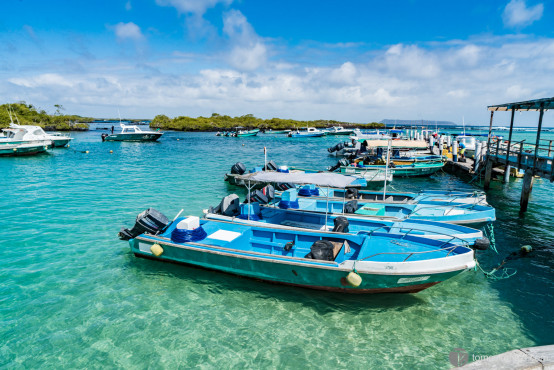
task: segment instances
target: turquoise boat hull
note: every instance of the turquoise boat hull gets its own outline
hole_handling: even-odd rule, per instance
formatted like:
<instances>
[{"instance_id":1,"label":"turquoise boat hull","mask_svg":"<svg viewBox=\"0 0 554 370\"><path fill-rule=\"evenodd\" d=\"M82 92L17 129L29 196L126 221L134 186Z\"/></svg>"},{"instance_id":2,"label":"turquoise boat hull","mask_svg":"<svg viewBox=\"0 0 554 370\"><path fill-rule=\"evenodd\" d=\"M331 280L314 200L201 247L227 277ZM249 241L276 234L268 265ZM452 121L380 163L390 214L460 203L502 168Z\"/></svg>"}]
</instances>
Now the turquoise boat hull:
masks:
<instances>
[{"instance_id":1,"label":"turquoise boat hull","mask_svg":"<svg viewBox=\"0 0 554 370\"><path fill-rule=\"evenodd\" d=\"M393 168L391 167L387 170L392 173L394 177L408 177L429 176L435 173L443 168L445 164L444 162L432 163L419 163L415 163L410 165L400 165ZM356 173L362 173L368 169L379 169L384 171L386 167L385 165L365 165L361 167L347 166L341 166L340 173L344 173L351 172L353 168Z\"/></svg>"},{"instance_id":2,"label":"turquoise boat hull","mask_svg":"<svg viewBox=\"0 0 554 370\"><path fill-rule=\"evenodd\" d=\"M445 243L435 242L429 251L418 255L413 249L408 252L404 251L377 253L369 245L369 236L364 236L332 233L291 231L202 220L201 224L208 236L201 241L179 243L172 240L171 235L176 223L183 219L178 219L161 235L143 234L129 241L132 252L137 256L169 262L191 265L269 282L346 293L380 293L391 292L414 293L430 287L471 268L475 266L473 250L459 246L453 246L449 249L438 249ZM349 252L345 251L344 244L335 261L328 261L305 258L305 254L310 251L305 246L326 236L349 243ZM430 242L426 239L407 237L400 241L400 237L386 237L387 242L421 245ZM350 285L347 278L354 269L361 278L361 284L357 287ZM215 235L219 232L240 234L233 241L217 239ZM162 255L156 256L151 249L155 243L163 249ZM295 241L295 247L287 252L283 247L291 241ZM384 239L375 233L372 237L377 242ZM351 258L359 258L355 265ZM396 249L398 244L391 244Z\"/></svg>"},{"instance_id":3,"label":"turquoise boat hull","mask_svg":"<svg viewBox=\"0 0 554 370\"><path fill-rule=\"evenodd\" d=\"M248 132L238 133L237 132L236 137L247 137L256 136L260 130L258 129L253 129L255 130L246 131Z\"/></svg>"},{"instance_id":4,"label":"turquoise boat hull","mask_svg":"<svg viewBox=\"0 0 554 370\"><path fill-rule=\"evenodd\" d=\"M112 134L105 137L104 141L124 141L145 142L150 142L157 141L162 135L162 133L154 133L142 134L136 133L138 134Z\"/></svg>"}]
</instances>

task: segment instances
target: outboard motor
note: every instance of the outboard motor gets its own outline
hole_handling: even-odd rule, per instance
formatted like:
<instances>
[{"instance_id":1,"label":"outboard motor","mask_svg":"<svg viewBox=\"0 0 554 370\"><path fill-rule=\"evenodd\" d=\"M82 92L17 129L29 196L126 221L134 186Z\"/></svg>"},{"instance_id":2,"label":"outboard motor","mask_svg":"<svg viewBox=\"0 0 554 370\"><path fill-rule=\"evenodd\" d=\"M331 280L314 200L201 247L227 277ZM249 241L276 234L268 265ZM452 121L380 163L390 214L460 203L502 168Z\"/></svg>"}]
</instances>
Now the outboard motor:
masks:
<instances>
[{"instance_id":1,"label":"outboard motor","mask_svg":"<svg viewBox=\"0 0 554 370\"><path fill-rule=\"evenodd\" d=\"M359 196L358 189L354 188L347 188L345 194L345 198L348 199L358 199Z\"/></svg>"},{"instance_id":2,"label":"outboard motor","mask_svg":"<svg viewBox=\"0 0 554 370\"><path fill-rule=\"evenodd\" d=\"M292 184L288 183L276 183L275 185L275 189L279 191L285 191L287 190L296 187Z\"/></svg>"},{"instance_id":3,"label":"outboard motor","mask_svg":"<svg viewBox=\"0 0 554 370\"><path fill-rule=\"evenodd\" d=\"M238 162L234 164L231 169L231 174L236 174L241 175L245 173L246 172L246 168L244 164L240 162Z\"/></svg>"},{"instance_id":4,"label":"outboard motor","mask_svg":"<svg viewBox=\"0 0 554 370\"><path fill-rule=\"evenodd\" d=\"M340 216L334 219L334 227L332 231L335 232L348 233L349 231L349 222L347 218L342 216Z\"/></svg>"},{"instance_id":5,"label":"outboard motor","mask_svg":"<svg viewBox=\"0 0 554 370\"><path fill-rule=\"evenodd\" d=\"M341 143L336 144L335 146L331 147L328 148L328 152L331 153L338 151L339 151L345 147L345 144L341 142Z\"/></svg>"},{"instance_id":6,"label":"outboard motor","mask_svg":"<svg viewBox=\"0 0 554 370\"><path fill-rule=\"evenodd\" d=\"M169 223L169 219L164 215L160 212L152 208L150 208L145 211L139 214L136 219L136 222L132 229L122 228L118 234L118 237L122 240L127 240L132 239L141 234L147 232L151 234L155 234L165 229Z\"/></svg>"},{"instance_id":7,"label":"outboard motor","mask_svg":"<svg viewBox=\"0 0 554 370\"><path fill-rule=\"evenodd\" d=\"M240 212L240 200L237 194L232 194L223 198L219 205L215 208L211 207L209 209L209 213L220 214L226 216L232 217L233 216L237 216Z\"/></svg>"},{"instance_id":8,"label":"outboard motor","mask_svg":"<svg viewBox=\"0 0 554 370\"><path fill-rule=\"evenodd\" d=\"M349 165L349 161L345 158L341 158L337 163L337 164L329 168L329 171L332 172L336 171L338 169L342 166L347 166Z\"/></svg>"},{"instance_id":9,"label":"outboard motor","mask_svg":"<svg viewBox=\"0 0 554 370\"><path fill-rule=\"evenodd\" d=\"M263 188L263 189L252 192L250 196L250 199L245 200L245 203L249 203L256 202L262 204L267 204L273 199L275 194L274 189L272 185L268 185Z\"/></svg>"},{"instance_id":10,"label":"outboard motor","mask_svg":"<svg viewBox=\"0 0 554 370\"><path fill-rule=\"evenodd\" d=\"M351 200L344 205L343 213L354 213L356 212L358 208L358 204L357 200Z\"/></svg>"},{"instance_id":11,"label":"outboard motor","mask_svg":"<svg viewBox=\"0 0 554 370\"><path fill-rule=\"evenodd\" d=\"M108 135L109 134L103 133L101 134L102 142L104 142L106 138Z\"/></svg>"},{"instance_id":12,"label":"outboard motor","mask_svg":"<svg viewBox=\"0 0 554 370\"><path fill-rule=\"evenodd\" d=\"M268 170L272 171L276 171L278 167L277 166L273 160L271 160L263 167L264 171L268 171Z\"/></svg>"},{"instance_id":13,"label":"outboard motor","mask_svg":"<svg viewBox=\"0 0 554 370\"><path fill-rule=\"evenodd\" d=\"M329 241L325 240L317 240L312 244L310 252L303 258L307 258L328 261L334 261L334 255L333 251L335 246Z\"/></svg>"}]
</instances>

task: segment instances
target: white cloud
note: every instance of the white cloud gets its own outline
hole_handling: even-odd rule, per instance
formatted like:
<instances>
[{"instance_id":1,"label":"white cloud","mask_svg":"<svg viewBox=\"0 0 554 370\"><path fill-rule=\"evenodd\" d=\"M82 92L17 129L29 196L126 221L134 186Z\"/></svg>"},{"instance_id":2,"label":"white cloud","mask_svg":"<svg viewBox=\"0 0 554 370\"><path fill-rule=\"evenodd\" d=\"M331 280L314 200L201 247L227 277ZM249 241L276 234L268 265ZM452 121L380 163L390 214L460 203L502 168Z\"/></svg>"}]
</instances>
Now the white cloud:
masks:
<instances>
[{"instance_id":1,"label":"white cloud","mask_svg":"<svg viewBox=\"0 0 554 370\"><path fill-rule=\"evenodd\" d=\"M121 22L116 25L113 28L117 38L120 41L128 40L139 41L143 41L144 37L139 26L132 22L126 23Z\"/></svg>"},{"instance_id":2,"label":"white cloud","mask_svg":"<svg viewBox=\"0 0 554 370\"><path fill-rule=\"evenodd\" d=\"M175 8L181 13L186 13L199 15L203 15L207 9L215 7L217 4L221 3L225 5L231 4L234 0L156 0L156 3L161 6L170 6Z\"/></svg>"},{"instance_id":3,"label":"white cloud","mask_svg":"<svg viewBox=\"0 0 554 370\"><path fill-rule=\"evenodd\" d=\"M525 0L511 0L506 6L502 15L505 26L510 27L524 27L529 25L538 20L542 17L544 7L542 3L531 7L526 6Z\"/></svg>"},{"instance_id":4,"label":"white cloud","mask_svg":"<svg viewBox=\"0 0 554 370\"><path fill-rule=\"evenodd\" d=\"M227 58L230 65L240 70L255 70L266 63L267 55L267 49L262 39L256 33L244 15L240 11L232 10L225 14L223 30L229 40L231 49Z\"/></svg>"},{"instance_id":5,"label":"white cloud","mask_svg":"<svg viewBox=\"0 0 554 370\"><path fill-rule=\"evenodd\" d=\"M139 117L152 117L157 114L198 116L210 114L215 110L222 114L239 115L250 113L266 118L277 117L303 119L325 118L358 122L376 121L386 118L410 119L415 118L460 121L464 114L467 122L488 123L487 105L545 97L554 95L554 39L509 38L489 40L449 42L434 44L432 48L419 45L394 45L364 55L366 59L354 61L342 58L342 62L331 65L317 65L310 50L300 58L311 62L310 68L293 60L272 61L264 48L256 49L256 42L262 42L239 12L225 24L231 46L226 67L218 56L189 53L161 57L140 68L126 60L114 64L104 60L95 60L87 66L88 73L74 73L56 68L57 63L50 63L51 71L38 73L31 69L19 71L16 78L0 81L0 99L8 101L18 99L44 106L63 104L68 110L81 115L110 116L116 104ZM265 60L264 68L254 68L261 59ZM333 59L341 59L342 49L335 53ZM238 52L243 45L247 46L243 53Z\"/></svg>"}]
</instances>

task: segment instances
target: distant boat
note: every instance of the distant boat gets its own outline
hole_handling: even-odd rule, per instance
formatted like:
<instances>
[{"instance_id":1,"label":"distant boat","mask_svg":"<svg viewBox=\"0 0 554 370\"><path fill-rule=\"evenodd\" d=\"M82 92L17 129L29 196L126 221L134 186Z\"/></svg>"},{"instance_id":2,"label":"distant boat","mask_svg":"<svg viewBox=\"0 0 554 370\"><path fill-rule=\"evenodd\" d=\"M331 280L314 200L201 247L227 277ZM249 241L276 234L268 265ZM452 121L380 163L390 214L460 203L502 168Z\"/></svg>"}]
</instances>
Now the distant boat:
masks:
<instances>
[{"instance_id":1,"label":"distant boat","mask_svg":"<svg viewBox=\"0 0 554 370\"><path fill-rule=\"evenodd\" d=\"M307 129L305 130L300 130L292 131L287 135L290 137L295 138L316 137L320 137L325 135L325 132L312 127L307 127Z\"/></svg>"},{"instance_id":2,"label":"distant boat","mask_svg":"<svg viewBox=\"0 0 554 370\"><path fill-rule=\"evenodd\" d=\"M14 124L11 113L8 109L8 113L10 117L10 124L8 128L3 129L2 136L0 136L0 144L16 144L31 143L41 145L46 145L49 147L65 147L72 139L71 137L58 133L46 133L41 126ZM17 121L19 121L16 116Z\"/></svg>"},{"instance_id":3,"label":"distant boat","mask_svg":"<svg viewBox=\"0 0 554 370\"><path fill-rule=\"evenodd\" d=\"M392 138L389 134L381 132L378 130L370 132L369 133L363 132L359 129L355 129L349 139L353 139L358 141L367 140L387 140Z\"/></svg>"},{"instance_id":4,"label":"distant boat","mask_svg":"<svg viewBox=\"0 0 554 370\"><path fill-rule=\"evenodd\" d=\"M272 129L264 131L264 134L287 134L292 131L290 130L270 130Z\"/></svg>"},{"instance_id":5,"label":"distant boat","mask_svg":"<svg viewBox=\"0 0 554 370\"><path fill-rule=\"evenodd\" d=\"M254 129L250 130L238 130L236 131L234 136L237 137L245 137L256 136L259 132L261 130L257 129Z\"/></svg>"},{"instance_id":6,"label":"distant boat","mask_svg":"<svg viewBox=\"0 0 554 370\"><path fill-rule=\"evenodd\" d=\"M326 135L349 135L354 133L354 130L352 129L346 129L341 126L334 126L326 130Z\"/></svg>"},{"instance_id":7,"label":"distant boat","mask_svg":"<svg viewBox=\"0 0 554 370\"><path fill-rule=\"evenodd\" d=\"M139 127L135 125L126 125L122 123L120 125L121 129L121 133L109 134L101 134L102 141L125 141L148 142L157 141L163 134L163 132L147 130L143 130Z\"/></svg>"}]
</instances>

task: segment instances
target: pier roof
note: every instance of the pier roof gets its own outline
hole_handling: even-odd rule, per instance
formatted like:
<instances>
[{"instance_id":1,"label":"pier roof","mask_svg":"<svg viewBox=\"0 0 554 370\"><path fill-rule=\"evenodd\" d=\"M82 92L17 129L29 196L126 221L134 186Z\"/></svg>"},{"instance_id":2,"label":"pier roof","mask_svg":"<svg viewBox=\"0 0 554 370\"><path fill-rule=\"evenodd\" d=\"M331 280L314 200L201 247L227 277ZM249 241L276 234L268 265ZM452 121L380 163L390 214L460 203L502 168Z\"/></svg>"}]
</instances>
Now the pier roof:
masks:
<instances>
[{"instance_id":1,"label":"pier roof","mask_svg":"<svg viewBox=\"0 0 554 370\"><path fill-rule=\"evenodd\" d=\"M554 109L554 97L546 98L526 101L510 103L495 105L488 106L488 110L493 111L508 111L514 109L518 111L540 111L541 107L545 110Z\"/></svg>"}]
</instances>

